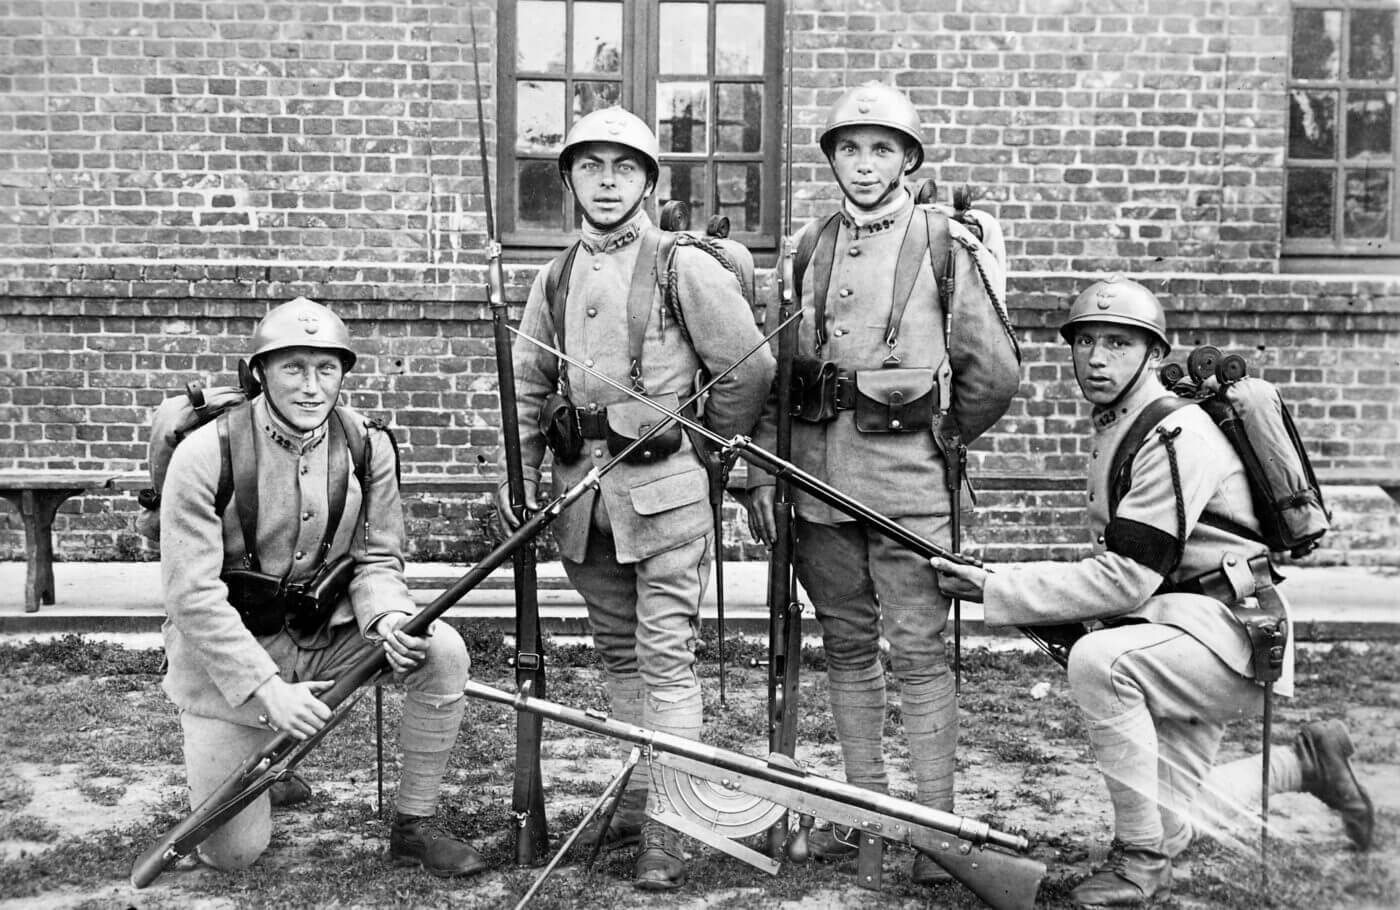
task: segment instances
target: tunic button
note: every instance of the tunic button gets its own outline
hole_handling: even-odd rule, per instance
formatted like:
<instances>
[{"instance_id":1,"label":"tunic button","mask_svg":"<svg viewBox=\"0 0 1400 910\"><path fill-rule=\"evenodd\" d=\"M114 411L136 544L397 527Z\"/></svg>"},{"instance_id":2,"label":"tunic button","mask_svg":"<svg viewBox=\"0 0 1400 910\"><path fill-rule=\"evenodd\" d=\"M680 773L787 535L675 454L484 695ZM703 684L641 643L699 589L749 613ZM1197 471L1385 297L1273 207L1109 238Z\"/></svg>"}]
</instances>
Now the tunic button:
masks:
<instances>
[{"instance_id":1,"label":"tunic button","mask_svg":"<svg viewBox=\"0 0 1400 910\"><path fill-rule=\"evenodd\" d=\"M304 551L297 551L294 555L294 559L298 560L304 559L305 555Z\"/></svg>"},{"instance_id":2,"label":"tunic button","mask_svg":"<svg viewBox=\"0 0 1400 910\"><path fill-rule=\"evenodd\" d=\"M860 249L857 247L851 247L849 251L849 255L853 257L857 257L860 253Z\"/></svg>"},{"instance_id":3,"label":"tunic button","mask_svg":"<svg viewBox=\"0 0 1400 910\"><path fill-rule=\"evenodd\" d=\"M592 265L592 269L596 271L601 269L601 262L594 262Z\"/></svg>"},{"instance_id":4,"label":"tunic button","mask_svg":"<svg viewBox=\"0 0 1400 910\"><path fill-rule=\"evenodd\" d=\"M586 312L589 317L597 317L597 309L593 307L588 307Z\"/></svg>"},{"instance_id":5,"label":"tunic button","mask_svg":"<svg viewBox=\"0 0 1400 910\"><path fill-rule=\"evenodd\" d=\"M602 457L604 451L600 448L594 448L593 453L594 457Z\"/></svg>"},{"instance_id":6,"label":"tunic button","mask_svg":"<svg viewBox=\"0 0 1400 910\"><path fill-rule=\"evenodd\" d=\"M1232 554L1228 555L1224 558L1224 564L1227 566L1233 566L1237 564L1237 558Z\"/></svg>"},{"instance_id":7,"label":"tunic button","mask_svg":"<svg viewBox=\"0 0 1400 910\"><path fill-rule=\"evenodd\" d=\"M1089 497L1088 497L1090 501L1094 501L1095 499L1095 494L1090 492Z\"/></svg>"},{"instance_id":8,"label":"tunic button","mask_svg":"<svg viewBox=\"0 0 1400 910\"><path fill-rule=\"evenodd\" d=\"M303 463L300 467L300 473L303 475L307 474L309 470L309 466Z\"/></svg>"},{"instance_id":9,"label":"tunic button","mask_svg":"<svg viewBox=\"0 0 1400 910\"><path fill-rule=\"evenodd\" d=\"M313 513L311 511L307 511L302 513L302 521L309 521L313 517Z\"/></svg>"},{"instance_id":10,"label":"tunic button","mask_svg":"<svg viewBox=\"0 0 1400 910\"><path fill-rule=\"evenodd\" d=\"M591 413L595 413L598 411L599 407L598 403L594 402L590 402L587 406L587 410Z\"/></svg>"},{"instance_id":11,"label":"tunic button","mask_svg":"<svg viewBox=\"0 0 1400 910\"><path fill-rule=\"evenodd\" d=\"M1099 454L1098 450L1094 450L1091 454L1091 458L1096 460Z\"/></svg>"},{"instance_id":12,"label":"tunic button","mask_svg":"<svg viewBox=\"0 0 1400 910\"><path fill-rule=\"evenodd\" d=\"M849 296L853 293L852 289L848 288L843 288L838 291L839 296L844 298Z\"/></svg>"},{"instance_id":13,"label":"tunic button","mask_svg":"<svg viewBox=\"0 0 1400 910\"><path fill-rule=\"evenodd\" d=\"M591 368L594 366L594 361L591 359L586 359L584 362L585 366Z\"/></svg>"},{"instance_id":14,"label":"tunic button","mask_svg":"<svg viewBox=\"0 0 1400 910\"><path fill-rule=\"evenodd\" d=\"M1099 545L1103 545L1105 542L1105 536L1101 534L1097 536L1096 541Z\"/></svg>"}]
</instances>

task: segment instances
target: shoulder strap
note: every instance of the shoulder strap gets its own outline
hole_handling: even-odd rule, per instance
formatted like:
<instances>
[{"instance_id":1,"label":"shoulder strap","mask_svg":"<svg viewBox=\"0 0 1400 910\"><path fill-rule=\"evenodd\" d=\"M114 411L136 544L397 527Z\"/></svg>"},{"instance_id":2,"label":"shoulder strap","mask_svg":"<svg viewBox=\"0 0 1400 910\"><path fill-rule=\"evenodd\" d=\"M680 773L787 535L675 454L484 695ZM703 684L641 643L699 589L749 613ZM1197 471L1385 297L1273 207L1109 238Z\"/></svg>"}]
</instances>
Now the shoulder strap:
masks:
<instances>
[{"instance_id":1,"label":"shoulder strap","mask_svg":"<svg viewBox=\"0 0 1400 910\"><path fill-rule=\"evenodd\" d=\"M642 358L645 330L651 313L653 293L658 284L657 262L662 236L660 230L646 230L638 241L638 253L630 283L627 304L628 330L629 374L635 391L644 391L642 376Z\"/></svg>"},{"instance_id":2,"label":"shoulder strap","mask_svg":"<svg viewBox=\"0 0 1400 910\"><path fill-rule=\"evenodd\" d=\"M948 263L951 252L951 245L946 218L930 210L925 210L925 218L920 218L916 209L907 227L897 260L893 286L891 310L887 325L885 341L892 356L897 343L900 327L927 249L940 305L946 315L949 296L946 292Z\"/></svg>"},{"instance_id":3,"label":"shoulder strap","mask_svg":"<svg viewBox=\"0 0 1400 910\"><path fill-rule=\"evenodd\" d=\"M952 240L948 217L931 209L926 209L926 220L928 236L928 250L931 267L945 315L950 315L953 289L952 250Z\"/></svg>"},{"instance_id":4,"label":"shoulder strap","mask_svg":"<svg viewBox=\"0 0 1400 910\"><path fill-rule=\"evenodd\" d=\"M560 350L565 350L565 309L572 269L581 241L575 241L565 253L551 261L546 276L546 299L554 326L556 340Z\"/></svg>"},{"instance_id":5,"label":"shoulder strap","mask_svg":"<svg viewBox=\"0 0 1400 910\"><path fill-rule=\"evenodd\" d=\"M840 224L840 212L830 214L818 231L803 231L794 255L794 307L802 307L802 280L810 262L813 266L815 283L814 290L814 324L816 348L818 352L827 339L825 324L825 306L834 260L835 243Z\"/></svg>"},{"instance_id":6,"label":"shoulder strap","mask_svg":"<svg viewBox=\"0 0 1400 910\"><path fill-rule=\"evenodd\" d=\"M1145 443L1152 428L1168 415L1184 407L1192 405L1192 400L1169 394L1149 403L1137 417L1122 438L1110 462L1108 477L1109 515L1113 516L1119 503L1131 487L1131 466L1136 454Z\"/></svg>"},{"instance_id":7,"label":"shoulder strap","mask_svg":"<svg viewBox=\"0 0 1400 910\"><path fill-rule=\"evenodd\" d=\"M343 516L347 497L350 468L349 460L354 450L347 439L347 425L355 422L344 419L338 407L332 411L332 419L328 422L326 443L328 464L327 473L327 496L328 508L326 525L318 558L323 561L331 550L336 532Z\"/></svg>"},{"instance_id":8,"label":"shoulder strap","mask_svg":"<svg viewBox=\"0 0 1400 910\"><path fill-rule=\"evenodd\" d=\"M245 403L227 411L216 419L224 459L231 467L232 489L238 491L237 511L245 548L245 560L249 569L258 570L259 562L257 551L257 523L259 496L255 438L251 403Z\"/></svg>"}]
</instances>

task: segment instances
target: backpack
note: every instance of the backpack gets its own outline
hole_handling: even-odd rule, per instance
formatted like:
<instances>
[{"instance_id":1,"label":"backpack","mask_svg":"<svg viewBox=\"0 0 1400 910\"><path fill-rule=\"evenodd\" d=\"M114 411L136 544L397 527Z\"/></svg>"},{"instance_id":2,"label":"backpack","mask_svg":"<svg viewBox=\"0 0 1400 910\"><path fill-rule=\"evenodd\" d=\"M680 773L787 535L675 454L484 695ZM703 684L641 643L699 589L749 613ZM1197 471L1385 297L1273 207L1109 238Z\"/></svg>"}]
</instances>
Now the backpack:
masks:
<instances>
[{"instance_id":1,"label":"backpack","mask_svg":"<svg viewBox=\"0 0 1400 910\"><path fill-rule=\"evenodd\" d=\"M1314 550L1330 527L1330 518L1313 468L1286 402L1273 384L1247 375L1243 359L1233 356L1221 360L1213 383L1193 367L1192 382L1183 382L1179 366L1168 364L1161 369L1162 378L1177 394L1151 402L1129 428L1110 464L1109 509L1111 516L1131 485L1131 462L1154 428L1170 412L1192 405L1202 407L1224 434L1242 461L1261 532L1257 533L1226 518L1205 512L1200 522L1265 545L1270 552L1286 552L1296 559ZM1218 356L1198 358L1199 348L1192 357L1212 365Z\"/></svg>"},{"instance_id":2,"label":"backpack","mask_svg":"<svg viewBox=\"0 0 1400 910\"><path fill-rule=\"evenodd\" d=\"M137 532L158 545L160 537L161 492L175 448L197 428L219 420L222 460L214 504L216 513L221 516L231 499L235 486L235 465L232 450L251 451L251 439L244 442L238 429L242 424L231 420L231 412L246 405L261 392L244 363L239 364L240 385L205 388L198 380L188 383L183 391L164 400L153 412L148 450L148 466L152 486L138 491L137 500L142 509L134 521ZM354 473L363 491L368 488L370 444L367 425L389 432L381 423L353 417L338 405L332 412L350 451ZM256 527L256 507L248 516L242 516L246 539Z\"/></svg>"}]
</instances>

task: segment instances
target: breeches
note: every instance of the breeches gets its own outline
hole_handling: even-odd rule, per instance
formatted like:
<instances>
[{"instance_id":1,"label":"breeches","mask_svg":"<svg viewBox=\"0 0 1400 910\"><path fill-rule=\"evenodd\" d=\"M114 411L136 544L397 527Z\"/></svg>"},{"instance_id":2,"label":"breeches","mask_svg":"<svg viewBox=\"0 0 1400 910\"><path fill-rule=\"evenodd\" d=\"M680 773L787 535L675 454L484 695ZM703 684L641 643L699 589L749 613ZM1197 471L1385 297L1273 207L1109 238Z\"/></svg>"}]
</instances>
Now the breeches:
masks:
<instances>
[{"instance_id":1,"label":"breeches","mask_svg":"<svg viewBox=\"0 0 1400 910\"><path fill-rule=\"evenodd\" d=\"M616 676L639 676L650 693L693 689L699 685L694 669L694 650L699 637L699 605L709 580L713 534L702 537L633 563L619 565L612 535L596 527L591 530L584 562L561 561L567 576L585 600L594 642L607 673Z\"/></svg>"},{"instance_id":2,"label":"breeches","mask_svg":"<svg viewBox=\"0 0 1400 910\"><path fill-rule=\"evenodd\" d=\"M278 734L261 727L251 727L221 719L181 712L180 719L184 734L184 752L192 806L199 806L246 758L272 740ZM467 650L459 634L444 622L434 624L426 662L402 681L407 693L406 720L417 702L433 712L461 701L471 665ZM243 869L256 860L269 844L271 825L269 796L265 791L248 807L209 837L199 848L200 857L211 866L223 869ZM269 651L282 667L282 677L290 682L334 680L354 663L365 643L354 624L343 625L326 648L314 651L299 650L279 637ZM428 735L434 742L421 743L413 741L424 736L411 724L402 724L399 731L400 748L408 750L439 747L442 735Z\"/></svg>"},{"instance_id":3,"label":"breeches","mask_svg":"<svg viewBox=\"0 0 1400 910\"><path fill-rule=\"evenodd\" d=\"M926 681L948 673L943 637L950 602L937 587L936 574L927 560L856 521L827 526L799 519L796 524L795 568L799 580L811 600L821 627L828 666L838 670L861 670L869 667L878 654L881 631L890 645L891 670L903 682ZM944 516L901 517L900 524L926 539L947 539L949 518Z\"/></svg>"}]
</instances>

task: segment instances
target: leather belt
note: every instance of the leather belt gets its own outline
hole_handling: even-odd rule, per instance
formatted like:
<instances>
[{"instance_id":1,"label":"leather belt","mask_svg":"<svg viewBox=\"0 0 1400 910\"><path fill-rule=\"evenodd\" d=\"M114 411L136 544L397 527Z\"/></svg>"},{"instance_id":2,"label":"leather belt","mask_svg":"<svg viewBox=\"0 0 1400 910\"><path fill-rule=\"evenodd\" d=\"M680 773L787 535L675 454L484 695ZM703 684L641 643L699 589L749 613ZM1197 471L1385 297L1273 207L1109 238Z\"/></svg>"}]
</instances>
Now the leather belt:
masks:
<instances>
[{"instance_id":1,"label":"leather belt","mask_svg":"<svg viewBox=\"0 0 1400 910\"><path fill-rule=\"evenodd\" d=\"M843 369L837 371L835 382L835 406L837 410L849 410L854 409L856 400L856 380L855 373Z\"/></svg>"},{"instance_id":2,"label":"leather belt","mask_svg":"<svg viewBox=\"0 0 1400 910\"><path fill-rule=\"evenodd\" d=\"M593 408L573 408L582 437L586 439L599 440L608 438L607 407Z\"/></svg>"},{"instance_id":3,"label":"leather belt","mask_svg":"<svg viewBox=\"0 0 1400 910\"><path fill-rule=\"evenodd\" d=\"M1238 604L1243 597L1250 596L1261 590L1272 588L1275 583L1272 567L1268 555L1261 555L1247 560L1248 573L1253 577L1254 590L1242 593L1238 592L1225 569L1213 570L1196 577L1164 586L1160 593L1187 593L1208 596L1227 605Z\"/></svg>"}]
</instances>

